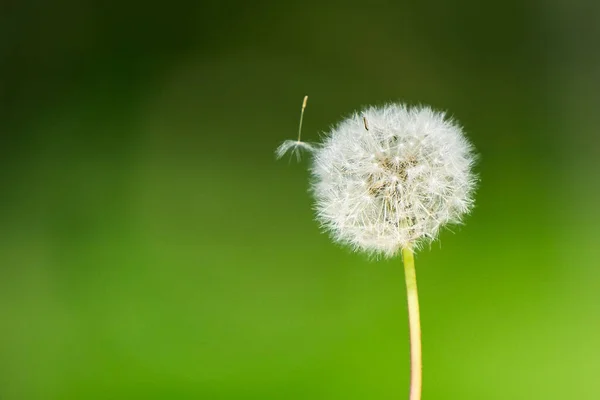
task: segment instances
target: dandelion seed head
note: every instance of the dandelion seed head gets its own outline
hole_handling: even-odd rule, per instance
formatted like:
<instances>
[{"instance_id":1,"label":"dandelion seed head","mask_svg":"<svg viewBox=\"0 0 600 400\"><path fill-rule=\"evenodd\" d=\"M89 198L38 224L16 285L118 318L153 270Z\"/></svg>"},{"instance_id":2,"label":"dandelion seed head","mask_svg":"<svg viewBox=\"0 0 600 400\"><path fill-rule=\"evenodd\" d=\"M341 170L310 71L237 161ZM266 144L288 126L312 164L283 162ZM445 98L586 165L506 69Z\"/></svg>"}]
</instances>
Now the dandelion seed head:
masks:
<instances>
[{"instance_id":1,"label":"dandelion seed head","mask_svg":"<svg viewBox=\"0 0 600 400\"><path fill-rule=\"evenodd\" d=\"M343 120L329 132L321 146L313 148L312 187L316 203L317 219L336 241L373 254L392 256L405 247L417 247L437 238L440 228L447 224L459 224L472 207L476 178L472 170L475 159L474 150L457 123L429 107L409 107L399 104L390 104L383 107L370 107Z\"/></svg>"}]
</instances>

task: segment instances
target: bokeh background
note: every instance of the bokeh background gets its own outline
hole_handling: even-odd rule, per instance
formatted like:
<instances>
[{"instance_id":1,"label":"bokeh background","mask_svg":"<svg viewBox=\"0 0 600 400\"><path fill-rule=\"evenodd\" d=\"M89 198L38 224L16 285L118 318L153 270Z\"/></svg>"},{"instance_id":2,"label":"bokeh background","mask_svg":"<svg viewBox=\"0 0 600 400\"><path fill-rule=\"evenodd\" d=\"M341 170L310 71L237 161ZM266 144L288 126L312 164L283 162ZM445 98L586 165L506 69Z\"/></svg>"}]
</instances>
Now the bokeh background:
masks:
<instances>
[{"instance_id":1,"label":"bokeh background","mask_svg":"<svg viewBox=\"0 0 600 400\"><path fill-rule=\"evenodd\" d=\"M464 225L442 233L441 240L417 255L424 343L424 399L600 399L600 112L600 2L527 0L446 2L440 1L190 1L150 2L14 0L0 3L0 400L105 399L407 399L409 375L408 330L401 260L374 261L333 244L312 219L307 162L275 161L273 151L282 140L295 138L302 96L310 95L303 131L306 140L315 141L342 117L365 105L397 101L428 104L447 111L461 122L480 153L477 207Z\"/></svg>"}]
</instances>

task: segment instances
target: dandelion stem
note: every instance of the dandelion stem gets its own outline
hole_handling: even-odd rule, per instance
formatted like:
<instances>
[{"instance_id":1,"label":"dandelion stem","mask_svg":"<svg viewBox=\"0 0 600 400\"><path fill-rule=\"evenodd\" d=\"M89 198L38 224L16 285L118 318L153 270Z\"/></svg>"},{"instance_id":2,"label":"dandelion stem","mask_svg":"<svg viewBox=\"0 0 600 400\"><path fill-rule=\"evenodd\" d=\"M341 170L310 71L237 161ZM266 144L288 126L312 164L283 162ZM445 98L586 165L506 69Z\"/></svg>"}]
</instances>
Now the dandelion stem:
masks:
<instances>
[{"instance_id":1,"label":"dandelion stem","mask_svg":"<svg viewBox=\"0 0 600 400\"><path fill-rule=\"evenodd\" d=\"M410 332L411 377L410 386L410 400L420 400L422 388L422 363L421 338L420 317L416 276L414 261L414 254L411 248L407 247L402 250L406 285Z\"/></svg>"}]
</instances>

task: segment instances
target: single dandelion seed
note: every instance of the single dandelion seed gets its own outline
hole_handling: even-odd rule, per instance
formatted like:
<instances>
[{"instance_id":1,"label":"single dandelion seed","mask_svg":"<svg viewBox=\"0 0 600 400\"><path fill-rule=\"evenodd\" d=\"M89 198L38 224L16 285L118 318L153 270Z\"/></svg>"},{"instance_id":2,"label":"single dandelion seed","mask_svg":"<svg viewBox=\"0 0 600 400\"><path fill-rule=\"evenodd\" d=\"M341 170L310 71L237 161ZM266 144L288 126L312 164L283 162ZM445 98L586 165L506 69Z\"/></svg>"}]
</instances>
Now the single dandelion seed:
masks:
<instances>
[{"instance_id":1,"label":"single dandelion seed","mask_svg":"<svg viewBox=\"0 0 600 400\"><path fill-rule=\"evenodd\" d=\"M304 96L302 106L300 119L298 132L298 136L297 140L285 140L276 150L276 158L278 159L284 156L288 152L296 156L297 160L300 161L302 151L313 152L315 149L314 145L306 142L301 142L301 134L303 121L304 111L306 107L307 103L308 96Z\"/></svg>"},{"instance_id":2,"label":"single dandelion seed","mask_svg":"<svg viewBox=\"0 0 600 400\"><path fill-rule=\"evenodd\" d=\"M332 129L321 144L312 148L312 192L315 198L316 218L334 241L371 255L390 257L402 254L404 266L410 330L411 370L410 400L419 400L421 396L422 376L420 315L414 257L414 251L437 238L442 227L452 224L460 224L464 216L471 211L477 178L472 169L476 159L473 147L462 132L462 128L454 121L428 107L410 107L400 104L390 104L383 107L370 107L345 119Z\"/></svg>"}]
</instances>

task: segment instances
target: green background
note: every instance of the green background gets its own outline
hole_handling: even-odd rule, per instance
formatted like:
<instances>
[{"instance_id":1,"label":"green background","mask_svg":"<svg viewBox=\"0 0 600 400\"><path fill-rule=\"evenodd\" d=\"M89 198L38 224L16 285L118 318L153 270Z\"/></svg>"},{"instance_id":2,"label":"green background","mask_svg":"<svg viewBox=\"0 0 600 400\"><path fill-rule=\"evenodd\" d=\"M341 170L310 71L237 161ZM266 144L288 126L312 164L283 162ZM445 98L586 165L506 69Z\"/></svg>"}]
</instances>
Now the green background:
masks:
<instances>
[{"instance_id":1,"label":"green background","mask_svg":"<svg viewBox=\"0 0 600 400\"><path fill-rule=\"evenodd\" d=\"M408 326L401 260L374 261L333 244L313 220L306 162L275 161L273 151L281 141L295 137L302 96L310 95L304 122L304 139L315 141L343 116L365 105L396 101L427 104L447 111L461 122L481 156L477 169L481 179L474 211L463 226L444 232L438 242L417 254L424 346L424 399L600 399L600 150L600 73L598 3L590 1L412 1L126 2L22 0L0 4L0 399L407 399L409 374Z\"/></svg>"}]
</instances>

